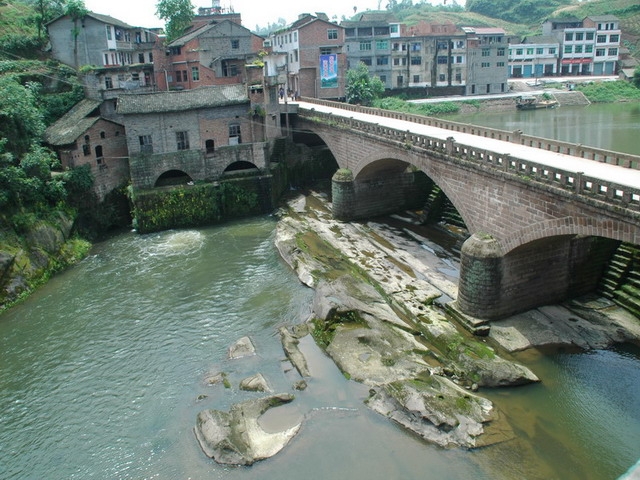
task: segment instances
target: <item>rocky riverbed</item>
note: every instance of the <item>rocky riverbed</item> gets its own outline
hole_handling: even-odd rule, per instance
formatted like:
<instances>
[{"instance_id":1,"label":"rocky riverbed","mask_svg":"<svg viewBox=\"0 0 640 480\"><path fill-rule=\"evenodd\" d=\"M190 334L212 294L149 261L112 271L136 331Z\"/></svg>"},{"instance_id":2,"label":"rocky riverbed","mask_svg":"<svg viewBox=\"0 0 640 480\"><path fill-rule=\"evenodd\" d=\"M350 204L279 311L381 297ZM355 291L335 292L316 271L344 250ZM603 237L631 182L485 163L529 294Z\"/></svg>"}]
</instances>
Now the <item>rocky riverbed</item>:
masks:
<instances>
[{"instance_id":1,"label":"rocky riverbed","mask_svg":"<svg viewBox=\"0 0 640 480\"><path fill-rule=\"evenodd\" d=\"M282 257L297 274L302 282L315 290L312 316L301 324L280 329L280 334L286 356L299 374L299 380L292 384L292 390L307 388L305 381L313 372L297 345L300 338L310 334L332 359L346 377L370 387L367 406L432 443L444 447L474 448L506 441L514 437L509 422L481 392L487 388L515 386L539 381L529 369L509 358L509 352L542 346L570 345L585 348L602 348L621 341L640 342L640 325L637 320L602 299L583 299L560 306L544 307L492 324L488 338L472 336L446 314L446 307L454 308L457 294L457 266L440 247L405 228L393 228L375 221L342 223L332 219L329 200L323 193L309 192L295 197L280 211L275 243ZM299 424L276 435L257 429L257 418L269 407L294 400L287 394L277 394L253 403L235 406L230 413L207 410L199 415L195 433L206 454L224 463L250 464L278 451L298 432ZM266 382L258 382L257 391L269 391Z\"/></svg>"}]
</instances>

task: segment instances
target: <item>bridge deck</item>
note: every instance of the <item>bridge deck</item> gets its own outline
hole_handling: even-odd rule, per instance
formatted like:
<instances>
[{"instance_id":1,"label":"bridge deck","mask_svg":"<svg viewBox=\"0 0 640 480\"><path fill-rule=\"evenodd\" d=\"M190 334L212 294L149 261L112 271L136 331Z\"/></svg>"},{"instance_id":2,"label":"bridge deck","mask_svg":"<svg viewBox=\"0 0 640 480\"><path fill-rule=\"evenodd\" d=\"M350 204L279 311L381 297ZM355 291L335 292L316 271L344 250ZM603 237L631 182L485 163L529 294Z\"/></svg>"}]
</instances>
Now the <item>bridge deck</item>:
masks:
<instances>
[{"instance_id":1,"label":"bridge deck","mask_svg":"<svg viewBox=\"0 0 640 480\"><path fill-rule=\"evenodd\" d=\"M605 163L509 142L466 133L458 132L403 120L390 118L312 103L301 101L297 104L300 109L311 110L366 122L420 135L424 135L443 140L453 136L456 143L479 149L484 149L496 152L501 152L525 160L533 162L553 168L560 168L565 171L576 173L581 172L587 176L620 185L630 187L635 189L640 188L640 170L633 169Z\"/></svg>"}]
</instances>

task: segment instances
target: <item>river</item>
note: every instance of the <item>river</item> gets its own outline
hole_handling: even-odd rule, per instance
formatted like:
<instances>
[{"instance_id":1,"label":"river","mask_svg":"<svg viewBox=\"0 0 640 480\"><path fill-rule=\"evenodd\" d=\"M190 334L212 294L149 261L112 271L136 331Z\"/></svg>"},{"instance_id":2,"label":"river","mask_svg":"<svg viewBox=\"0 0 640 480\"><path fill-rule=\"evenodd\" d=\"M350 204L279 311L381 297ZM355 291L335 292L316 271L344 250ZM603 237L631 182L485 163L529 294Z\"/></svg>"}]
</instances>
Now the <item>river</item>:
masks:
<instances>
[{"instance_id":1,"label":"river","mask_svg":"<svg viewBox=\"0 0 640 480\"><path fill-rule=\"evenodd\" d=\"M292 379L277 334L277 327L306 320L313 291L303 287L280 259L273 245L275 218L266 216L209 228L140 235L130 232L99 243L79 265L57 276L21 304L0 315L0 479L254 479L305 478L310 480L334 478L365 479L615 479L640 458L640 355L637 348L623 346L613 350L578 354L530 352L519 357L544 381L537 385L485 392L509 417L519 437L515 442L476 451L438 449L423 442L363 406L368 389L346 379L307 337L301 344L313 367L308 389L296 394L296 400L276 414L282 422L304 421L300 434L279 455L248 468L224 468L203 455L192 432L197 412L206 408L228 409L231 404L257 395L238 390L240 380L261 371L275 391L291 391ZM229 344L248 334L257 346L257 356L231 361L225 358ZM232 388L205 385L204 377L219 370L228 373Z\"/></svg>"}]
</instances>

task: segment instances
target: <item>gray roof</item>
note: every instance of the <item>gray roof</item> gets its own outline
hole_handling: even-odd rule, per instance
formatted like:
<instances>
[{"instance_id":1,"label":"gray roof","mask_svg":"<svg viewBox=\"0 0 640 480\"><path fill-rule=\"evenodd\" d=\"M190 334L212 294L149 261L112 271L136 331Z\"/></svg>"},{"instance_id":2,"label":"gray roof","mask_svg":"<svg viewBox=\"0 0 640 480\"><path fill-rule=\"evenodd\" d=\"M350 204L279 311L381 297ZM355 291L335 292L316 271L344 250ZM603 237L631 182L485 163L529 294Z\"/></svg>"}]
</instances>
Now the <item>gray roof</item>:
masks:
<instances>
[{"instance_id":1,"label":"gray roof","mask_svg":"<svg viewBox=\"0 0 640 480\"><path fill-rule=\"evenodd\" d=\"M162 92L146 94L140 94L122 95L118 98L117 113L122 114L141 114L171 112L216 107L250 103L245 84L234 84L236 85L208 86L191 90Z\"/></svg>"},{"instance_id":2,"label":"gray roof","mask_svg":"<svg viewBox=\"0 0 640 480\"><path fill-rule=\"evenodd\" d=\"M70 110L62 117L46 129L44 138L47 143L58 146L72 144L76 139L82 135L101 118L95 112L100 106L102 102L88 99L83 99Z\"/></svg>"},{"instance_id":3,"label":"gray roof","mask_svg":"<svg viewBox=\"0 0 640 480\"><path fill-rule=\"evenodd\" d=\"M559 43L557 38L553 36L537 35L536 36L532 36L524 38L522 43L529 44L557 44Z\"/></svg>"},{"instance_id":4,"label":"gray roof","mask_svg":"<svg viewBox=\"0 0 640 480\"><path fill-rule=\"evenodd\" d=\"M613 15L588 15L588 16L584 18L587 18L593 21L617 21L620 19L619 18Z\"/></svg>"},{"instance_id":5,"label":"gray roof","mask_svg":"<svg viewBox=\"0 0 640 480\"><path fill-rule=\"evenodd\" d=\"M231 24L231 28L243 30L251 34L251 31L245 27L229 20L224 20L221 22L210 23L200 27L195 30L188 33L178 38L169 44L168 47L181 46L185 45L189 41L197 37L210 30L219 28L219 26L225 23Z\"/></svg>"}]
</instances>

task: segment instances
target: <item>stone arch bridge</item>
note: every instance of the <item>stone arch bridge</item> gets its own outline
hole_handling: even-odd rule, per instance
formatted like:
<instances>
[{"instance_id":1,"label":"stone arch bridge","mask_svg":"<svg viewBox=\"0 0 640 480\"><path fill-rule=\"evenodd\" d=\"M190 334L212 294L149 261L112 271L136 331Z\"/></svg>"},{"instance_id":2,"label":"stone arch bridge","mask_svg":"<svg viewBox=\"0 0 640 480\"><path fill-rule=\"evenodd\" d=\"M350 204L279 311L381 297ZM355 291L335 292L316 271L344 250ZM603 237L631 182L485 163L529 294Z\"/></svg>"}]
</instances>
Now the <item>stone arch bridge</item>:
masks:
<instances>
[{"instance_id":1,"label":"stone arch bridge","mask_svg":"<svg viewBox=\"0 0 640 480\"><path fill-rule=\"evenodd\" d=\"M344 221L379 215L414 206L420 201L420 183L416 171L423 172L439 186L457 209L472 235L463 245L457 309L467 315L482 319L495 319L548 303L555 303L596 289L605 263L620 241L640 244L640 157L528 136L519 131L507 132L428 118L322 101L304 99L299 104L294 127L316 133L332 152L340 168L333 179L333 216Z\"/></svg>"}]
</instances>

